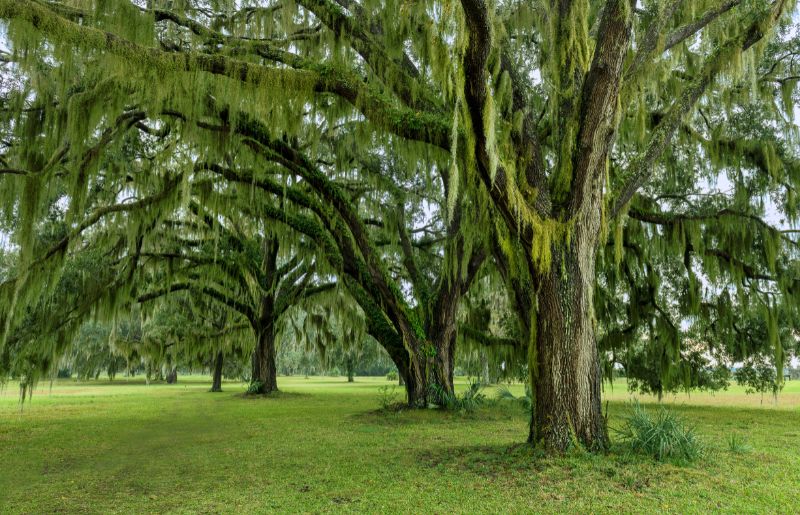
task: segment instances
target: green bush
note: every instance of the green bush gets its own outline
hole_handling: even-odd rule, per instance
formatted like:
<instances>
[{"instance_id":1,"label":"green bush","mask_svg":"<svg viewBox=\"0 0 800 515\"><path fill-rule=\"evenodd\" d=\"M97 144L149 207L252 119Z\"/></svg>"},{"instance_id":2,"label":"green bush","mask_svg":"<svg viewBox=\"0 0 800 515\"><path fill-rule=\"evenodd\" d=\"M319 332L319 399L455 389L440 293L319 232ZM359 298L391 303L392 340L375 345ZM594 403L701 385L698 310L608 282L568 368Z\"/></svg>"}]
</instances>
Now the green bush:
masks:
<instances>
[{"instance_id":1,"label":"green bush","mask_svg":"<svg viewBox=\"0 0 800 515\"><path fill-rule=\"evenodd\" d=\"M249 385L246 393L250 395L253 395L258 393L263 385L262 381L254 380Z\"/></svg>"},{"instance_id":2,"label":"green bush","mask_svg":"<svg viewBox=\"0 0 800 515\"><path fill-rule=\"evenodd\" d=\"M692 462L703 456L704 447L693 429L686 426L683 420L677 415L662 406L655 415L643 408L638 402L634 402L629 412L624 418L623 427L616 431L633 452L649 455L659 461L672 460Z\"/></svg>"},{"instance_id":3,"label":"green bush","mask_svg":"<svg viewBox=\"0 0 800 515\"><path fill-rule=\"evenodd\" d=\"M440 385L436 384L431 386L431 394L434 405L440 408L455 411L472 412L478 407L486 402L486 397L482 392L484 385L477 381L472 381L469 385L468 389L460 396L455 393L446 392Z\"/></svg>"},{"instance_id":4,"label":"green bush","mask_svg":"<svg viewBox=\"0 0 800 515\"><path fill-rule=\"evenodd\" d=\"M378 388L379 396L379 400L380 410L387 411L394 409L398 403L397 399L399 395L397 392L397 387L393 385L385 385Z\"/></svg>"},{"instance_id":5,"label":"green bush","mask_svg":"<svg viewBox=\"0 0 800 515\"><path fill-rule=\"evenodd\" d=\"M396 381L400 378L397 371L391 371L387 373L386 378L387 380L392 381Z\"/></svg>"}]
</instances>

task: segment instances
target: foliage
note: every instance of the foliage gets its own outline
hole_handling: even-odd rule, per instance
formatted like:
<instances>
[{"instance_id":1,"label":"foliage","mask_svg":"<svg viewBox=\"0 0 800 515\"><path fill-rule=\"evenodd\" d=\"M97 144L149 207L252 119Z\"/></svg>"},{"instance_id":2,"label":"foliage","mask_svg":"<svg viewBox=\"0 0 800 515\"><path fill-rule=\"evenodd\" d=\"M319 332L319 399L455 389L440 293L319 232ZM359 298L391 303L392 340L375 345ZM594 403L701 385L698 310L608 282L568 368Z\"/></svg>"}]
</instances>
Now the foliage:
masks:
<instances>
[{"instance_id":1,"label":"foliage","mask_svg":"<svg viewBox=\"0 0 800 515\"><path fill-rule=\"evenodd\" d=\"M399 394L398 394L396 385L384 385L378 388L378 398L380 409L383 411L388 411L392 410L396 407Z\"/></svg>"},{"instance_id":2,"label":"foliage","mask_svg":"<svg viewBox=\"0 0 800 515\"><path fill-rule=\"evenodd\" d=\"M246 392L249 395L255 395L259 393L263 385L260 381L256 380L254 380L249 383Z\"/></svg>"},{"instance_id":3,"label":"foliage","mask_svg":"<svg viewBox=\"0 0 800 515\"><path fill-rule=\"evenodd\" d=\"M485 384L497 383L504 380L525 381L529 378L529 373L526 353L528 348L524 343L519 324L518 314L514 310L500 276L495 272L486 274L475 283L463 300L459 316L461 326L458 336L459 344L456 362L458 374L479 378Z\"/></svg>"},{"instance_id":4,"label":"foliage","mask_svg":"<svg viewBox=\"0 0 800 515\"><path fill-rule=\"evenodd\" d=\"M438 385L432 385L432 396L435 405L442 409L453 411L470 413L487 402L487 398L482 392L485 387L480 381L471 380L464 391L460 395L456 392L446 392Z\"/></svg>"},{"instance_id":5,"label":"foliage","mask_svg":"<svg viewBox=\"0 0 800 515\"><path fill-rule=\"evenodd\" d=\"M653 457L658 461L665 461L672 460L692 462L702 457L705 451L704 445L699 439L694 429L687 426L685 422L674 412L663 406L659 407L655 415L649 412L636 401L630 405L628 412L623 418L622 427L616 431L618 435L633 452L645 454Z\"/></svg>"},{"instance_id":6,"label":"foliage","mask_svg":"<svg viewBox=\"0 0 800 515\"><path fill-rule=\"evenodd\" d=\"M100 374L105 372L110 380L119 372L125 371L136 364L131 363L113 347L111 327L98 323L88 323L81 326L70 346L70 352L62 358L61 368L68 370L80 379L98 378Z\"/></svg>"},{"instance_id":7,"label":"foliage","mask_svg":"<svg viewBox=\"0 0 800 515\"><path fill-rule=\"evenodd\" d=\"M681 390L719 391L727 389L731 374L725 363L719 361L715 364L700 351L683 352L677 360L670 361L665 371L658 354L663 351L659 344L642 344L630 347L626 354L624 371L629 391L658 395L659 399L666 393L674 393Z\"/></svg>"},{"instance_id":8,"label":"foliage","mask_svg":"<svg viewBox=\"0 0 800 515\"><path fill-rule=\"evenodd\" d=\"M496 388L495 398L499 401L508 401L519 405L527 414L531 415L534 404L531 394L530 387L526 385L524 395L515 396L509 388L505 385L501 385Z\"/></svg>"},{"instance_id":9,"label":"foliage","mask_svg":"<svg viewBox=\"0 0 800 515\"><path fill-rule=\"evenodd\" d=\"M738 384L746 388L747 394L760 393L763 398L764 393L770 393L776 397L783 385L782 377L780 377L776 374L775 367L770 365L764 360L750 360L735 370L734 376Z\"/></svg>"}]
</instances>

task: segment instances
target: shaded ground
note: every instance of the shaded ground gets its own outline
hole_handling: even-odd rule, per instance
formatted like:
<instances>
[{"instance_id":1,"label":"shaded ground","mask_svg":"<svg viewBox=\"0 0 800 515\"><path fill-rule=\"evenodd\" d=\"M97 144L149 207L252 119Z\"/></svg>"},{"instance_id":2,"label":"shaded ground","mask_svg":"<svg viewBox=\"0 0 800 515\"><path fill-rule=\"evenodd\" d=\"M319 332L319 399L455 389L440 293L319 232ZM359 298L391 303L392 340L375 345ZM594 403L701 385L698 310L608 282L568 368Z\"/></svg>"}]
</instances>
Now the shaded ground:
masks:
<instances>
[{"instance_id":1,"label":"shaded ground","mask_svg":"<svg viewBox=\"0 0 800 515\"><path fill-rule=\"evenodd\" d=\"M770 397L746 396L738 389L711 396L705 394L669 399L697 430L710 449L699 464L681 467L627 455L619 448L604 456L577 454L548 458L521 442L526 433L527 419L517 407L506 405L488 407L467 415L424 411L378 414L378 388L387 381L359 378L352 385L339 378L280 378L279 385L287 394L267 399L243 399L244 385L224 384L225 394L208 394L209 379L180 378L178 385L150 385L118 379L114 384L61 382L36 392L32 404L20 413L15 388L0 394L0 513L31 512L314 512L345 511L390 512L651 512L655 510L679 513L714 510L740 513L772 511L797 512L800 508L800 381L790 382L775 408ZM628 395L621 383L608 393L611 426L617 425ZM753 449L743 454L729 452L727 438L735 432Z\"/></svg>"}]
</instances>

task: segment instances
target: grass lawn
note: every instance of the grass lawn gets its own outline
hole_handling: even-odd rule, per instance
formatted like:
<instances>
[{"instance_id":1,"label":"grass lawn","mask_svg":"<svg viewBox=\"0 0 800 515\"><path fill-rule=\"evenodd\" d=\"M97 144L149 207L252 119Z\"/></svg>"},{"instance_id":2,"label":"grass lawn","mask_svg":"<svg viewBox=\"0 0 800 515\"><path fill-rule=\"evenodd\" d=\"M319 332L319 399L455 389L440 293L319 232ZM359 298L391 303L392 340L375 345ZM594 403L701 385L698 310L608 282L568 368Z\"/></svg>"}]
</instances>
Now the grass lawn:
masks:
<instances>
[{"instance_id":1,"label":"grass lawn","mask_svg":"<svg viewBox=\"0 0 800 515\"><path fill-rule=\"evenodd\" d=\"M659 464L645 457L631 456L617 445L608 455L572 454L546 458L523 442L528 421L519 408L509 405L487 406L471 414L444 413L431 410L378 414L378 387L389 383L381 379L359 378L351 385L341 378L279 378L282 393L273 398L242 398L243 384L225 383L225 393L209 394L209 378L180 377L177 385L144 385L141 381L85 382L60 381L40 388L21 414L13 386L0 393L0 513L89 512L322 512L337 511L430 513L465 512L706 512L710 510L735 513L800 512L800 381L789 382L776 405L736 389L714 395L700 394L665 399L693 425L709 448L704 459L693 465ZM622 382L607 390L611 427L618 425L628 397ZM744 453L729 452L727 438L735 432L752 448Z\"/></svg>"}]
</instances>

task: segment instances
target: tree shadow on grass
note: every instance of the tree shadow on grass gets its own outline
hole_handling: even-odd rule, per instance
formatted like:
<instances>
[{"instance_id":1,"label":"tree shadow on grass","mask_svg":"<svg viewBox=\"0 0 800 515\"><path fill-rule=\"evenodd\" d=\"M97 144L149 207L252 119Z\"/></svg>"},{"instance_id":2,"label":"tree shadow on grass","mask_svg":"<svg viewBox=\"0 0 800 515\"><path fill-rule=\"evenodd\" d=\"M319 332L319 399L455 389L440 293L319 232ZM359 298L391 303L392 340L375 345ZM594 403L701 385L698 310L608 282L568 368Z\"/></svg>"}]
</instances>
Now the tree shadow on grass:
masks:
<instances>
[{"instance_id":1,"label":"tree shadow on grass","mask_svg":"<svg viewBox=\"0 0 800 515\"><path fill-rule=\"evenodd\" d=\"M276 400L284 400L310 398L314 396L309 393L291 392L279 391L275 391L268 394L255 394L244 392L237 393L228 396L228 399L237 400L259 401Z\"/></svg>"},{"instance_id":2,"label":"tree shadow on grass","mask_svg":"<svg viewBox=\"0 0 800 515\"><path fill-rule=\"evenodd\" d=\"M527 443L489 445L450 446L437 449L425 450L418 453L419 463L430 468L446 468L463 472L470 472L481 476L494 477L507 474L512 471L530 474L540 472L548 466L547 454Z\"/></svg>"},{"instance_id":3,"label":"tree shadow on grass","mask_svg":"<svg viewBox=\"0 0 800 515\"><path fill-rule=\"evenodd\" d=\"M515 483L528 484L532 481L538 487L545 487L549 484L566 484L570 490L581 485L605 485L609 488L641 493L656 488L661 483L666 471L679 474L683 470L670 465L656 462L644 456L621 455L614 453L594 453L578 450L561 453L548 453L542 449L526 443L514 444L451 446L421 451L417 454L418 462L425 467L452 471L460 474L470 473L490 481L499 480Z\"/></svg>"},{"instance_id":4,"label":"tree shadow on grass","mask_svg":"<svg viewBox=\"0 0 800 515\"><path fill-rule=\"evenodd\" d=\"M482 417L480 412L467 413L467 414L435 408L413 408L404 403L396 403L384 408L380 408L353 414L348 417L354 421L362 424L383 426L446 425L451 427L460 423L473 423L477 421L489 421Z\"/></svg>"},{"instance_id":5,"label":"tree shadow on grass","mask_svg":"<svg viewBox=\"0 0 800 515\"><path fill-rule=\"evenodd\" d=\"M508 421L512 422L526 421L528 416L525 412L512 405L492 402L471 411L448 410L435 407L419 408L413 408L402 402L395 402L387 406L351 415L352 420L362 423L395 426L403 426L419 424L439 424L456 425L460 423L469 424L488 422ZM379 404L378 398L374 404Z\"/></svg>"}]
</instances>

